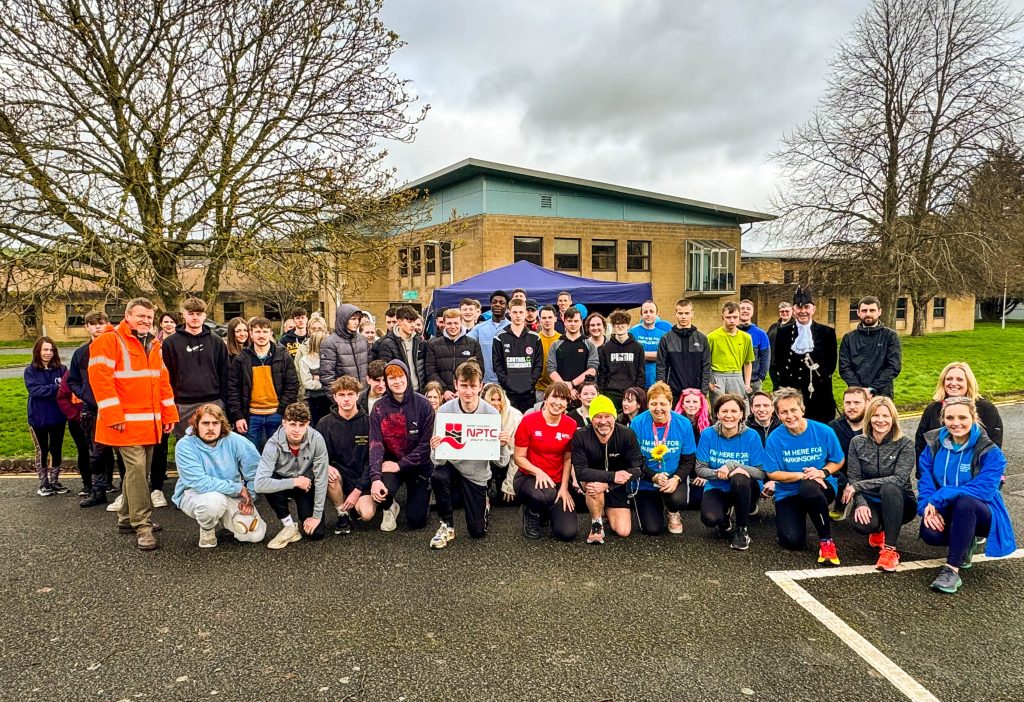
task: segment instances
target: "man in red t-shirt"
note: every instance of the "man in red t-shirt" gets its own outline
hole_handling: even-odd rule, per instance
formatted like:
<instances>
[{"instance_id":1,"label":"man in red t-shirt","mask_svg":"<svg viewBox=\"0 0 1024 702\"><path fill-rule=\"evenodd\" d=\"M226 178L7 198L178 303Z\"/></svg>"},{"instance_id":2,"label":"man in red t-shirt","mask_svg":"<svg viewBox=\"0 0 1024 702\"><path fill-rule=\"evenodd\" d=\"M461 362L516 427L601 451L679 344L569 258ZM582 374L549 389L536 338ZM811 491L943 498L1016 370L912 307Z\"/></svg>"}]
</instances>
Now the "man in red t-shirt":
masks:
<instances>
[{"instance_id":1,"label":"man in red t-shirt","mask_svg":"<svg viewBox=\"0 0 1024 702\"><path fill-rule=\"evenodd\" d=\"M561 541L572 541L577 537L578 525L574 502L569 492L569 479L571 463L570 443L577 428L576 422L564 415L571 397L571 389L564 382L554 382L545 390L542 409L525 415L516 430L514 456L518 471L513 482L515 492L523 504L523 530L526 538L537 539L542 537L541 517L546 514L550 521L553 535Z\"/></svg>"}]
</instances>

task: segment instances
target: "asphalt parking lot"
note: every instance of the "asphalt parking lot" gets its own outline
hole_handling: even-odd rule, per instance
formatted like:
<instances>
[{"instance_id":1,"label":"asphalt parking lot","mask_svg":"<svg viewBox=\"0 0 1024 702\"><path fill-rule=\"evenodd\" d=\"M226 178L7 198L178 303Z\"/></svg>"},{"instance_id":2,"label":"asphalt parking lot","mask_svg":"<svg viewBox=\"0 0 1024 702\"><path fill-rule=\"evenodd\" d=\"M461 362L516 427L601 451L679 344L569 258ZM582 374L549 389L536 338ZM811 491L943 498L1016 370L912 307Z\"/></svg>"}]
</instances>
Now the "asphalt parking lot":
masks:
<instances>
[{"instance_id":1,"label":"asphalt parking lot","mask_svg":"<svg viewBox=\"0 0 1024 702\"><path fill-rule=\"evenodd\" d=\"M773 511L769 508L751 524L751 551L736 553L701 527L697 513L687 513L682 536L611 538L604 547L523 540L517 510L496 508L488 538L470 542L456 514L457 540L443 552L426 548L433 529L383 534L375 523L319 543L301 541L278 553L222 536L218 549L197 549L198 528L173 507L159 510L161 550L139 553L107 512L79 509L73 495L36 498L32 480L0 479L0 602L0 700L513 700L902 700L907 698L765 576L766 571L816 568L814 555L783 552L774 543ZM964 576L964 589L953 598L928 591L933 570L826 578L801 583L813 595L940 700L1024 700L1024 559L980 563ZM1010 466L1006 494L1020 542L1024 540L1024 405L1002 407ZM835 533L843 566L874 563L873 551L844 524ZM942 555L916 539L916 523L905 527L902 553L906 562Z\"/></svg>"}]
</instances>

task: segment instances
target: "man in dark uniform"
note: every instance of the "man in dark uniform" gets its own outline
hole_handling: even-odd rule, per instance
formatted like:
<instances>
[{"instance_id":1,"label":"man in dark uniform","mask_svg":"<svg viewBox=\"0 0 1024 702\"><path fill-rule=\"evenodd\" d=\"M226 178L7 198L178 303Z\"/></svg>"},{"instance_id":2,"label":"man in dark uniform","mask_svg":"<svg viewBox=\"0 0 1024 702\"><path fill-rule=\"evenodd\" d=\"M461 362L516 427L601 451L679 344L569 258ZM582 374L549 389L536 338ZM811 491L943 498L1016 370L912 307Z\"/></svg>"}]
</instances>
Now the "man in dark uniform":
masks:
<instances>
[{"instance_id":1,"label":"man in dark uniform","mask_svg":"<svg viewBox=\"0 0 1024 702\"><path fill-rule=\"evenodd\" d=\"M832 328L812 321L815 308L810 290L798 287L794 294L793 302L794 322L779 328L772 350L773 363L776 369L777 379L776 387L793 387L803 394L806 418L827 423L836 417L836 408L832 387L832 377L836 370L838 357L836 333Z\"/></svg>"}]
</instances>

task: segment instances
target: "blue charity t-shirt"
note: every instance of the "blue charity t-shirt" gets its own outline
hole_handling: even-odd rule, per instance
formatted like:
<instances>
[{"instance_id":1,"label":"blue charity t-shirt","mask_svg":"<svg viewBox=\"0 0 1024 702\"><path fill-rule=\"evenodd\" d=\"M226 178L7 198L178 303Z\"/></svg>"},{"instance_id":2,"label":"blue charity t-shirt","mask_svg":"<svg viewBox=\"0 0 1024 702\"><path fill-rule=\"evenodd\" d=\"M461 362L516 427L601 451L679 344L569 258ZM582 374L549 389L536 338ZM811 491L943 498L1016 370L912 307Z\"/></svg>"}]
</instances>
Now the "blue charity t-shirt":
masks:
<instances>
[{"instance_id":1,"label":"blue charity t-shirt","mask_svg":"<svg viewBox=\"0 0 1024 702\"><path fill-rule=\"evenodd\" d=\"M697 448L696 461L707 463L710 468L717 470L730 461L737 462L743 465L764 468L764 450L757 432L747 429L730 438L722 437L712 425L702 431ZM730 480L713 479L706 482L705 491L712 490L730 491Z\"/></svg>"},{"instance_id":2,"label":"blue charity t-shirt","mask_svg":"<svg viewBox=\"0 0 1024 702\"><path fill-rule=\"evenodd\" d=\"M660 340L671 328L671 324L661 319L655 321L654 329L647 329L640 323L631 328L630 332L642 346L645 352L657 352ZM645 361L645 374L646 386L650 387L656 381L656 361Z\"/></svg>"},{"instance_id":3,"label":"blue charity t-shirt","mask_svg":"<svg viewBox=\"0 0 1024 702\"><path fill-rule=\"evenodd\" d=\"M764 468L766 472L786 471L800 473L807 467L822 469L827 462L842 463L845 458L836 434L829 426L813 420L807 420L807 428L802 434L794 436L785 426L781 426L769 435L765 447L765 463ZM798 482L776 482L775 502L797 495L800 487ZM825 480L834 490L838 490L836 477L832 476Z\"/></svg>"},{"instance_id":4,"label":"blue charity t-shirt","mask_svg":"<svg viewBox=\"0 0 1024 702\"><path fill-rule=\"evenodd\" d=\"M657 438L668 447L668 452L660 462L653 459L650 454L656 445L653 418L648 410L636 416L629 425L637 437L647 466L653 472L664 472L673 476L678 469L679 462L681 455L693 455L696 451L692 426L687 418L671 411L667 429L661 426L657 431ZM639 490L656 490L655 486L649 480L643 479L639 481Z\"/></svg>"}]
</instances>

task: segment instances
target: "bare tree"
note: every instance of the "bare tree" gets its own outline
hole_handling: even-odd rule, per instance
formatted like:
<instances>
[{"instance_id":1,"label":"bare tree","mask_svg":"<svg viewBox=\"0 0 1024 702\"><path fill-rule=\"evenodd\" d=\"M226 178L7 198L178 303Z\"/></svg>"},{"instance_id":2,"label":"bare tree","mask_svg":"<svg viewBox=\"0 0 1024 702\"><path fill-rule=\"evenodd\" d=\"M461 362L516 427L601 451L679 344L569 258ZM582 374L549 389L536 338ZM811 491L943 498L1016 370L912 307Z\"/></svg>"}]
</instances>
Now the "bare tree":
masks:
<instances>
[{"instance_id":1,"label":"bare tree","mask_svg":"<svg viewBox=\"0 0 1024 702\"><path fill-rule=\"evenodd\" d=\"M310 269L336 261L336 252L378 251L395 230L412 227L418 212L397 195L392 172L382 166L382 142L411 140L424 111L412 111L410 86L387 67L401 40L378 18L382 0L144 0L8 0L0 17L0 269L45 286L89 284L111 295L155 294L165 308L175 309L183 294L179 271L185 261L201 261L207 267L200 294L212 302L227 262L289 256L298 241L306 248ZM360 226L336 226L365 210L375 214Z\"/></svg>"},{"instance_id":2,"label":"bare tree","mask_svg":"<svg viewBox=\"0 0 1024 702\"><path fill-rule=\"evenodd\" d=\"M828 261L839 262L839 273L850 289L877 291L891 313L897 294L908 293L915 309L913 334L923 334L927 304L934 295L973 292L978 262L992 259L997 251L977 221L948 216L968 188L971 175L992 147L1012 136L1024 120L1024 45L1020 41L1021 16L1008 13L996 0L875 0L837 50L826 93L810 120L787 136L773 159L781 165L786 182L773 202L781 214L779 236L813 242L819 249L819 265L826 270Z\"/></svg>"}]
</instances>

